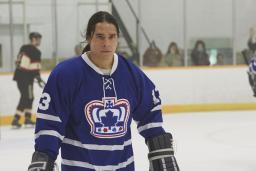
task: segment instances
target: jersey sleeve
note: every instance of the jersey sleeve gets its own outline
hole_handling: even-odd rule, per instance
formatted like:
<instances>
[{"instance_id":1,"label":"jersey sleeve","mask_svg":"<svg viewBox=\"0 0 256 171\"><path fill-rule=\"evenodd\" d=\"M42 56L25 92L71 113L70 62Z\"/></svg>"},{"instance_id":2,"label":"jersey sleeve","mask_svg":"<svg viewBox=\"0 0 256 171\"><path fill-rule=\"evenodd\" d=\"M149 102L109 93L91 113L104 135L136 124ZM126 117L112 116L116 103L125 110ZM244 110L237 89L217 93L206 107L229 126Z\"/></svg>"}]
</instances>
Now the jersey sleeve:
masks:
<instances>
[{"instance_id":1,"label":"jersey sleeve","mask_svg":"<svg viewBox=\"0 0 256 171\"><path fill-rule=\"evenodd\" d=\"M18 55L17 53L16 65L19 65L21 60L22 55L24 52L24 44L20 49Z\"/></svg>"},{"instance_id":2,"label":"jersey sleeve","mask_svg":"<svg viewBox=\"0 0 256 171\"><path fill-rule=\"evenodd\" d=\"M50 75L39 102L38 109L36 115L35 141L35 150L38 151L43 152L49 155L52 159L56 160L61 143L65 136L65 127L70 114L70 107L72 99L72 89L74 88L67 83L72 83L69 76L62 72L57 69L55 69Z\"/></svg>"},{"instance_id":3,"label":"jersey sleeve","mask_svg":"<svg viewBox=\"0 0 256 171\"><path fill-rule=\"evenodd\" d=\"M152 81L143 73L141 73L141 76L139 80L138 95L137 100L138 98L138 104L134 112L133 118L137 124L137 128L140 134L145 138L153 137L157 135L159 135L165 133L165 132L162 126L163 118L162 120L161 101L159 93Z\"/></svg>"}]
</instances>

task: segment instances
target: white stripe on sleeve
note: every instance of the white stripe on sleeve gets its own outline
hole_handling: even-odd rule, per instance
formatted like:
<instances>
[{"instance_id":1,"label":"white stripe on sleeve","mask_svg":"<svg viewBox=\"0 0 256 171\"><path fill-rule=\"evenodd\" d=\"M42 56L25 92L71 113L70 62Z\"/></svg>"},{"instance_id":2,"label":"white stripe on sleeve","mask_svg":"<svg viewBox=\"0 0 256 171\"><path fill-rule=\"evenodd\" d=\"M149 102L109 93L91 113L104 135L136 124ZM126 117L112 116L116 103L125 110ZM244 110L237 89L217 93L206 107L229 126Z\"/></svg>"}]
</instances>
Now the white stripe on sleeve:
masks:
<instances>
[{"instance_id":1,"label":"white stripe on sleeve","mask_svg":"<svg viewBox=\"0 0 256 171\"><path fill-rule=\"evenodd\" d=\"M139 133L145 130L157 127L161 127L162 126L162 122L158 122L154 123L150 123L139 127L138 128Z\"/></svg>"},{"instance_id":2,"label":"white stripe on sleeve","mask_svg":"<svg viewBox=\"0 0 256 171\"><path fill-rule=\"evenodd\" d=\"M38 132L35 134L35 139L36 139L42 135L54 136L58 138L62 141L64 138L64 136L63 136L56 131L52 130L42 130Z\"/></svg>"},{"instance_id":3,"label":"white stripe on sleeve","mask_svg":"<svg viewBox=\"0 0 256 171\"><path fill-rule=\"evenodd\" d=\"M46 120L54 121L58 122L62 122L60 118L58 116L48 115L50 114L37 113L36 116L38 118Z\"/></svg>"}]
</instances>

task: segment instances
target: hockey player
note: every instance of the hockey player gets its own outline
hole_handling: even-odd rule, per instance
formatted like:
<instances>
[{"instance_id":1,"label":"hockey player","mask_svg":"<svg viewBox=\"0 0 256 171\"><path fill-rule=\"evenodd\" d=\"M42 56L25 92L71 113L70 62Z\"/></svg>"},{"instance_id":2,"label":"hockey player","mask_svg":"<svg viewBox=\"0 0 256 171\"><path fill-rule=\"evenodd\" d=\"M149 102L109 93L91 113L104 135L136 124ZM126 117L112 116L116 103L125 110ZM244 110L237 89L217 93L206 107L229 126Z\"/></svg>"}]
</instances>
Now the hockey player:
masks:
<instances>
[{"instance_id":1,"label":"hockey player","mask_svg":"<svg viewBox=\"0 0 256 171\"><path fill-rule=\"evenodd\" d=\"M11 124L15 128L19 128L22 126L20 122L21 115L25 114L25 120L24 124L27 125L32 125L36 124L32 121L31 116L31 112L33 100L34 99L33 92L33 84L35 77L41 87L44 83L40 76L41 60L41 53L39 49L37 47L40 45L41 41L41 34L36 32L33 32L29 34L30 44L24 45L21 47L16 61L16 71L15 69L13 80L17 81L17 86L21 95L14 117Z\"/></svg>"},{"instance_id":2,"label":"hockey player","mask_svg":"<svg viewBox=\"0 0 256 171\"><path fill-rule=\"evenodd\" d=\"M251 58L249 65L248 76L250 85L252 89L253 93L253 94L256 98L256 55L253 55L255 56Z\"/></svg>"},{"instance_id":3,"label":"hockey player","mask_svg":"<svg viewBox=\"0 0 256 171\"><path fill-rule=\"evenodd\" d=\"M144 137L149 150L148 159L149 157L151 171L179 171L172 145L172 135L164 130L162 126L162 122L161 101L158 92L155 86L147 76L137 67L123 57L115 53L117 46L119 34L119 27L114 17L107 12L100 11L94 14L90 19L87 26L86 37L87 44L82 55L63 62L57 65L50 75L42 95L37 112L37 118L35 132L35 151L32 157L32 161L28 169L30 171L52 171L60 148L61 152L62 162L61 167L62 171L135 171L130 126L132 119L136 122L139 133Z\"/></svg>"}]
</instances>

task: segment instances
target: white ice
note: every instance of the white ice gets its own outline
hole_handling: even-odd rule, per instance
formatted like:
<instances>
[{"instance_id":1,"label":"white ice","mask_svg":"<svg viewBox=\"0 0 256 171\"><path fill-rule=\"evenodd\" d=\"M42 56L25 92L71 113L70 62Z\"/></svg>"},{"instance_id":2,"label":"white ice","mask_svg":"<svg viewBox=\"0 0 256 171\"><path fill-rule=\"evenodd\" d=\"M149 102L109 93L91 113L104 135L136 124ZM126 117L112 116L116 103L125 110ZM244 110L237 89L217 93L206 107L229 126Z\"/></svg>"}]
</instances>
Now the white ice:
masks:
<instances>
[{"instance_id":1,"label":"white ice","mask_svg":"<svg viewBox=\"0 0 256 171\"><path fill-rule=\"evenodd\" d=\"M222 112L194 113L176 114L164 115L164 126L166 130L172 132L175 142L175 154L179 164L181 171L256 171L256 111L237 111L235 112ZM33 129L23 128L19 130L14 130L9 127L1 127L0 152L0 171L25 171L30 162L33 150L34 140ZM135 158L136 171L148 171L147 148L142 137L138 133L134 124L133 127L133 142Z\"/></svg>"}]
</instances>

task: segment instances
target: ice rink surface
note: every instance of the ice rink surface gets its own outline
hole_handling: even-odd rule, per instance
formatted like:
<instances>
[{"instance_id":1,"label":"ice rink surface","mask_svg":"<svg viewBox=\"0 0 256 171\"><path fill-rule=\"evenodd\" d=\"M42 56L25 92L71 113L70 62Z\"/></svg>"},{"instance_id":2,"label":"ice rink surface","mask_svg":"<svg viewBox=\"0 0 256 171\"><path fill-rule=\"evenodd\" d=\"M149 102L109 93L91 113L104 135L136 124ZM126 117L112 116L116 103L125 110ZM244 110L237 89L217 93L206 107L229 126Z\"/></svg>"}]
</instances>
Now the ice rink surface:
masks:
<instances>
[{"instance_id":1,"label":"ice rink surface","mask_svg":"<svg viewBox=\"0 0 256 171\"><path fill-rule=\"evenodd\" d=\"M172 132L175 142L176 157L178 161L181 171L256 171L256 111L237 111L235 112L227 112L189 113L164 115L164 126L166 130ZM31 155L33 151L34 137L33 133L34 129L24 128L17 130L10 129L10 127L1 127L0 154L0 171L25 171L31 159ZM138 133L134 124L132 125L133 134L133 144L135 156L135 161L136 171L148 171L147 148L142 137Z\"/></svg>"}]
</instances>

